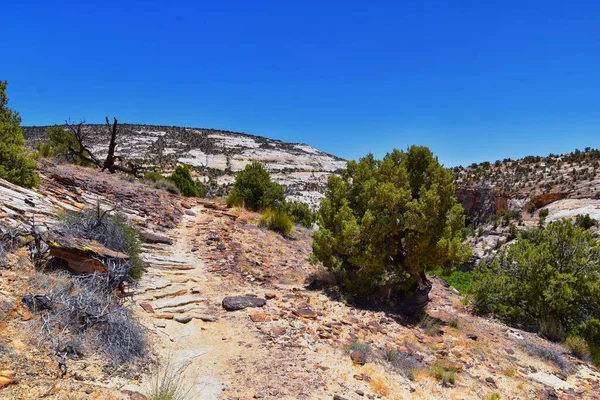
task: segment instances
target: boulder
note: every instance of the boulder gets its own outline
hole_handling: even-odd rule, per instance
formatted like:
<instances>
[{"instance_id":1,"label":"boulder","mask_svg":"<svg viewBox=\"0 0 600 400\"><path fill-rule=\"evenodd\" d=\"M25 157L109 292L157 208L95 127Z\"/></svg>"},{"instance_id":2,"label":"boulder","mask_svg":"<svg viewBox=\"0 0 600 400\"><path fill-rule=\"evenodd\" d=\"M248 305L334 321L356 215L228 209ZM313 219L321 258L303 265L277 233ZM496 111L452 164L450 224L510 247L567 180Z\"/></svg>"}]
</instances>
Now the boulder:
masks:
<instances>
[{"instance_id":1,"label":"boulder","mask_svg":"<svg viewBox=\"0 0 600 400\"><path fill-rule=\"evenodd\" d=\"M235 296L233 297L227 297L223 299L222 304L223 308L228 311L234 311L243 309L249 307L262 307L266 304L266 300L261 298L256 297L242 296Z\"/></svg>"},{"instance_id":2,"label":"boulder","mask_svg":"<svg viewBox=\"0 0 600 400\"><path fill-rule=\"evenodd\" d=\"M350 355L351 360L356 364L360 365L364 365L366 362L366 354L364 351L358 350L353 350Z\"/></svg>"},{"instance_id":3,"label":"boulder","mask_svg":"<svg viewBox=\"0 0 600 400\"><path fill-rule=\"evenodd\" d=\"M142 230L141 235L145 242L151 244L161 244L172 245L173 241L171 239L152 233L144 231L143 232Z\"/></svg>"}]
</instances>

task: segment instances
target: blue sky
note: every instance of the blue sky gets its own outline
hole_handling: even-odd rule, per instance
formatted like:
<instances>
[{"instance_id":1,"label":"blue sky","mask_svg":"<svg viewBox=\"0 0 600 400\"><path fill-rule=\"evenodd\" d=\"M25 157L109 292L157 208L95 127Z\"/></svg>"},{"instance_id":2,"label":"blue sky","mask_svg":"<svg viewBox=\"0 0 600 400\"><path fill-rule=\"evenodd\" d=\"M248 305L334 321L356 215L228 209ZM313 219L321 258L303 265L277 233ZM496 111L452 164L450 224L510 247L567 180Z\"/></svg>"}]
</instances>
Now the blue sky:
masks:
<instances>
[{"instance_id":1,"label":"blue sky","mask_svg":"<svg viewBox=\"0 0 600 400\"><path fill-rule=\"evenodd\" d=\"M534 154L560 153L588 146L600 148L600 2L594 1L419 1L412 2L292 1L122 1L91 2L73 1L13 1L2 4L0 78L9 81L10 105L21 113L25 125L62 123L66 118L98 123L108 114L124 122L218 128L250 133L293 142L303 142L349 159L372 152L380 158L389 150L415 144L429 145L446 166Z\"/></svg>"}]
</instances>

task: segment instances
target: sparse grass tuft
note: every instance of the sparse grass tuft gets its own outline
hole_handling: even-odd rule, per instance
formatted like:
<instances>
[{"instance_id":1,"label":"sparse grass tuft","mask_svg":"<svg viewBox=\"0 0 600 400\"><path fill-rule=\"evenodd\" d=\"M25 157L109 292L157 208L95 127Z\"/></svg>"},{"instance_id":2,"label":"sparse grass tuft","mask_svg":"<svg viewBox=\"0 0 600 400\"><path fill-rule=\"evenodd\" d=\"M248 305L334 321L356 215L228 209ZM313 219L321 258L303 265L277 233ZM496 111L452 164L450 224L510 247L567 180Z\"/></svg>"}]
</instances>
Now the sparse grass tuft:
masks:
<instances>
[{"instance_id":1,"label":"sparse grass tuft","mask_svg":"<svg viewBox=\"0 0 600 400\"><path fill-rule=\"evenodd\" d=\"M175 368L170 360L167 360L166 364L161 368L157 368L152 377L151 386L146 395L149 400L182 400L187 399L191 388L185 387L184 380L182 379L183 375L189 364L187 363L178 368Z\"/></svg>"},{"instance_id":2,"label":"sparse grass tuft","mask_svg":"<svg viewBox=\"0 0 600 400\"><path fill-rule=\"evenodd\" d=\"M569 374L573 372L573 365L567 360L562 355L561 351L552 346L545 347L541 346L534 342L525 341L523 345L524 350L533 356L540 358L540 359L554 363L562 372Z\"/></svg>"},{"instance_id":3,"label":"sparse grass tuft","mask_svg":"<svg viewBox=\"0 0 600 400\"><path fill-rule=\"evenodd\" d=\"M512 365L508 365L510 366L506 366L503 370L504 375L508 377L513 377L515 376L517 371L515 367Z\"/></svg>"},{"instance_id":4,"label":"sparse grass tuft","mask_svg":"<svg viewBox=\"0 0 600 400\"><path fill-rule=\"evenodd\" d=\"M490 392L485 395L484 400L500 400L501 398L499 394L494 392Z\"/></svg>"},{"instance_id":5,"label":"sparse grass tuft","mask_svg":"<svg viewBox=\"0 0 600 400\"><path fill-rule=\"evenodd\" d=\"M420 320L419 325L424 331L427 335L432 336L437 336L440 332L441 323L439 319L432 317L428 314L424 313Z\"/></svg>"},{"instance_id":6,"label":"sparse grass tuft","mask_svg":"<svg viewBox=\"0 0 600 400\"><path fill-rule=\"evenodd\" d=\"M454 315L455 316L452 316L448 322L448 325L456 329L458 329L460 325L460 319L458 316Z\"/></svg>"},{"instance_id":7,"label":"sparse grass tuft","mask_svg":"<svg viewBox=\"0 0 600 400\"><path fill-rule=\"evenodd\" d=\"M436 363L430 367L430 375L440 382L445 385L453 385L456 381L457 376L456 371L452 370L448 370L444 368L440 363Z\"/></svg>"},{"instance_id":8,"label":"sparse grass tuft","mask_svg":"<svg viewBox=\"0 0 600 400\"><path fill-rule=\"evenodd\" d=\"M370 349L370 345L368 343L361 341L357 339L355 339L348 344L344 348L347 353L350 353L355 350L359 350L366 354L365 355L369 354Z\"/></svg>"},{"instance_id":9,"label":"sparse grass tuft","mask_svg":"<svg viewBox=\"0 0 600 400\"><path fill-rule=\"evenodd\" d=\"M284 211L278 210L274 210L268 209L263 212L259 225L269 227L267 228L271 230L280 233L285 236L291 234L293 230L293 224L290 218Z\"/></svg>"},{"instance_id":10,"label":"sparse grass tuft","mask_svg":"<svg viewBox=\"0 0 600 400\"><path fill-rule=\"evenodd\" d=\"M572 335L568 337L565 343L567 347L571 352L574 355L578 358L587 361L589 361L591 358L590 350L588 344L584 339L579 336Z\"/></svg>"}]
</instances>

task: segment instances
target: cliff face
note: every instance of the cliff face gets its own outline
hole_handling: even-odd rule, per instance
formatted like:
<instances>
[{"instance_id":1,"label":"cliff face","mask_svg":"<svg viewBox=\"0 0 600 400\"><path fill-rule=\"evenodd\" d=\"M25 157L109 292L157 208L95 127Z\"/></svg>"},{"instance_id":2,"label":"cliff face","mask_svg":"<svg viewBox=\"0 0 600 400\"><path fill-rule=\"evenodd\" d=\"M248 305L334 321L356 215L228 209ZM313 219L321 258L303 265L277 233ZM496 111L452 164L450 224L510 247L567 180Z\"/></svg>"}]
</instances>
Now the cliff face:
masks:
<instances>
[{"instance_id":1,"label":"cliff face","mask_svg":"<svg viewBox=\"0 0 600 400\"><path fill-rule=\"evenodd\" d=\"M509 209L509 199L506 197L497 193L492 188L481 186L483 187L469 188L456 188L456 194L457 198L464 208L466 215L476 222L484 222L492 215L499 211Z\"/></svg>"}]
</instances>

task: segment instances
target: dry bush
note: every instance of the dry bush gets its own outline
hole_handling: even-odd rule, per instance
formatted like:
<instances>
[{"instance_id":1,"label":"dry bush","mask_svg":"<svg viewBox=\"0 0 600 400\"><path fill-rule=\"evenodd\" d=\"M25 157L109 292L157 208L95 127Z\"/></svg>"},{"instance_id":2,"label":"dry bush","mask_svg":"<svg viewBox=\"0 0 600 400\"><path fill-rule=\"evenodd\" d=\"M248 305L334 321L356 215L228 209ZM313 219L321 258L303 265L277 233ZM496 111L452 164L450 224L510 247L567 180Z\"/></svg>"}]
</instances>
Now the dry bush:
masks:
<instances>
[{"instance_id":1,"label":"dry bush","mask_svg":"<svg viewBox=\"0 0 600 400\"><path fill-rule=\"evenodd\" d=\"M143 262L140 257L140 248L141 244L138 230L129 223L125 217L119 214L109 214L109 212L101 210L99 203L95 209L90 209L77 213L72 213L65 215L58 229L64 236L71 236L84 238L92 240L96 240L108 248L128 255L131 265L129 273L133 278L137 278L141 277L143 266Z\"/></svg>"},{"instance_id":2,"label":"dry bush","mask_svg":"<svg viewBox=\"0 0 600 400\"><path fill-rule=\"evenodd\" d=\"M562 372L569 374L574 371L574 366L567 360L563 357L562 352L558 349L552 346L543 347L532 341L524 341L523 346L524 350L531 355L541 359L547 361L554 363Z\"/></svg>"},{"instance_id":3,"label":"dry bush","mask_svg":"<svg viewBox=\"0 0 600 400\"><path fill-rule=\"evenodd\" d=\"M45 294L24 296L23 300L34 312L42 310L41 318L37 323L40 329L39 341L41 345L49 345L64 364L68 357L83 355L87 344L96 351L105 354L115 365L126 363L146 355L146 338L144 329L135 319L129 310L123 306L123 299L115 294L116 290L124 280L128 279L129 265L110 260L106 272L73 276L66 272L59 272L51 274L38 274L31 279L32 286ZM32 308L30 297L42 301L43 307L36 306L35 301Z\"/></svg>"}]
</instances>

